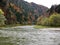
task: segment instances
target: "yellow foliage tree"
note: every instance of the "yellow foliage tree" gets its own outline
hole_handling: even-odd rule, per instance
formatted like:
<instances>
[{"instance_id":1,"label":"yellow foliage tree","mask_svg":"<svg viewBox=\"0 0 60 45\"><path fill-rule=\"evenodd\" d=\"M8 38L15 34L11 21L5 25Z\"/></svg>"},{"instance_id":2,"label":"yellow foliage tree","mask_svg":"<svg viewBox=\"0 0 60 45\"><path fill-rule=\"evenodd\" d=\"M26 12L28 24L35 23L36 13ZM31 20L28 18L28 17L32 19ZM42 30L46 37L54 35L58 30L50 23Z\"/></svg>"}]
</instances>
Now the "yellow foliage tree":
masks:
<instances>
[{"instance_id":1,"label":"yellow foliage tree","mask_svg":"<svg viewBox=\"0 0 60 45\"><path fill-rule=\"evenodd\" d=\"M6 19L5 20L4 11L3 13L2 9L0 9L0 26L5 25L5 23L4 23Z\"/></svg>"}]
</instances>

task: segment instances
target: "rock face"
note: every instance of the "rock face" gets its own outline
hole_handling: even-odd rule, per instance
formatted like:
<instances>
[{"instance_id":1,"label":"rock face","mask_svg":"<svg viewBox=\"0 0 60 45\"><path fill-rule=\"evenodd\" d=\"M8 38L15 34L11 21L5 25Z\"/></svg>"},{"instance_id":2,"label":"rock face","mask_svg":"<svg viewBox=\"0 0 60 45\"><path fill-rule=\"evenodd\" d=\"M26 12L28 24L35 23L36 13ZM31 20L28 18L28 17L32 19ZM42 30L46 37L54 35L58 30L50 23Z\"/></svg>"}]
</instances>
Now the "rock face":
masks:
<instances>
[{"instance_id":1,"label":"rock face","mask_svg":"<svg viewBox=\"0 0 60 45\"><path fill-rule=\"evenodd\" d=\"M1 5L5 3L6 4L4 6L8 9L4 9L7 11L5 11L5 15L7 19L6 23L7 22L9 24L13 23L11 24L15 23L26 24L35 24L38 17L42 15L46 15L46 10L47 12L48 8L44 6L36 4L32 2L33 3L29 3L23 0L12 0L14 1L10 0L3 0L1 3ZM4 3L2 3L3 1ZM7 14L7 12L8 12L8 13Z\"/></svg>"}]
</instances>

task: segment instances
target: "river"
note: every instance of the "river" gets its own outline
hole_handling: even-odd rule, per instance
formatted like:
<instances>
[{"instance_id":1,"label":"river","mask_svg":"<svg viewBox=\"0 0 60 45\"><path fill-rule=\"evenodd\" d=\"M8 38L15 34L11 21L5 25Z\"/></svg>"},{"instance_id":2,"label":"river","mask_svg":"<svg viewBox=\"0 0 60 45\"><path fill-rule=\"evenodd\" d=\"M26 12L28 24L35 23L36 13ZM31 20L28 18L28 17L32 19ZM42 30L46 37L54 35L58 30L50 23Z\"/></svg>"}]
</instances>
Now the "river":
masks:
<instances>
[{"instance_id":1,"label":"river","mask_svg":"<svg viewBox=\"0 0 60 45\"><path fill-rule=\"evenodd\" d=\"M32 27L34 26L19 26L15 27L9 28L0 29L0 45L60 45L60 28L56 28L58 29L54 28L50 28L40 29L36 29Z\"/></svg>"}]
</instances>

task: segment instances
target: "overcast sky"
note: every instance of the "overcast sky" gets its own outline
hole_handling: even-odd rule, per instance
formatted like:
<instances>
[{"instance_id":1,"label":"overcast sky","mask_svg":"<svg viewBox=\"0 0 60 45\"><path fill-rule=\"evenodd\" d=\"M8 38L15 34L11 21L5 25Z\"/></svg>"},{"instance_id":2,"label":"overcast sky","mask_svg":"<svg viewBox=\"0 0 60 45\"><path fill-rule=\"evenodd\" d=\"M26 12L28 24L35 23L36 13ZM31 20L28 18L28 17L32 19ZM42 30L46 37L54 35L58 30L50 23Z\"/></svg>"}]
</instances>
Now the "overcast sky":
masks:
<instances>
[{"instance_id":1,"label":"overcast sky","mask_svg":"<svg viewBox=\"0 0 60 45\"><path fill-rule=\"evenodd\" d=\"M37 4L43 5L49 8L53 5L56 4L60 4L60 0L24 0L28 2L33 2Z\"/></svg>"}]
</instances>

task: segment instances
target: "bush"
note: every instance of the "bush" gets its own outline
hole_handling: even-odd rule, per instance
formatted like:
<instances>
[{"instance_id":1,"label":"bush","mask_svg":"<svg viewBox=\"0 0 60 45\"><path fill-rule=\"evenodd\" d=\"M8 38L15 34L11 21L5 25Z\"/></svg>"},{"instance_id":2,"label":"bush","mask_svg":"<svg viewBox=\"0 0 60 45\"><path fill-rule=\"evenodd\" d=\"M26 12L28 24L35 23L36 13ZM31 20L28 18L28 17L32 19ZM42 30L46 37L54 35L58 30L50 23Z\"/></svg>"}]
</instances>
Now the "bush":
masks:
<instances>
[{"instance_id":1,"label":"bush","mask_svg":"<svg viewBox=\"0 0 60 45\"><path fill-rule=\"evenodd\" d=\"M50 20L46 17L39 17L37 20L37 25L48 25L48 20Z\"/></svg>"},{"instance_id":2,"label":"bush","mask_svg":"<svg viewBox=\"0 0 60 45\"><path fill-rule=\"evenodd\" d=\"M39 25L50 26L60 26L60 14L52 14L49 18L45 17L40 18L42 17L38 18L38 20L37 24Z\"/></svg>"},{"instance_id":3,"label":"bush","mask_svg":"<svg viewBox=\"0 0 60 45\"><path fill-rule=\"evenodd\" d=\"M49 19L45 17L45 18L42 19L41 24L42 25L43 25L46 26L44 25L48 26L49 24Z\"/></svg>"},{"instance_id":4,"label":"bush","mask_svg":"<svg viewBox=\"0 0 60 45\"><path fill-rule=\"evenodd\" d=\"M60 26L60 14L54 14L50 16L49 21L50 26Z\"/></svg>"},{"instance_id":5,"label":"bush","mask_svg":"<svg viewBox=\"0 0 60 45\"><path fill-rule=\"evenodd\" d=\"M0 26L4 25L5 17L3 14L5 13L0 9Z\"/></svg>"}]
</instances>

